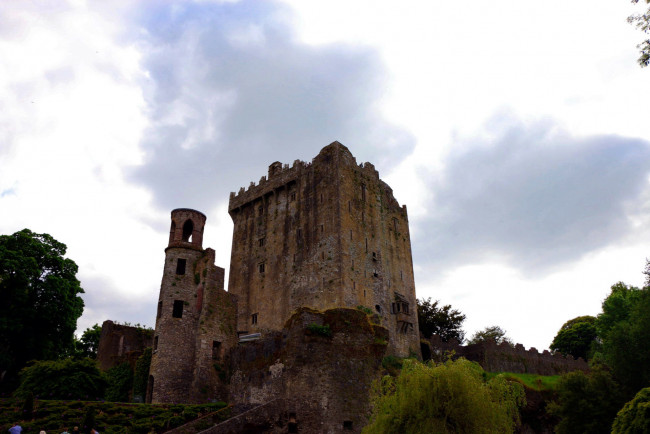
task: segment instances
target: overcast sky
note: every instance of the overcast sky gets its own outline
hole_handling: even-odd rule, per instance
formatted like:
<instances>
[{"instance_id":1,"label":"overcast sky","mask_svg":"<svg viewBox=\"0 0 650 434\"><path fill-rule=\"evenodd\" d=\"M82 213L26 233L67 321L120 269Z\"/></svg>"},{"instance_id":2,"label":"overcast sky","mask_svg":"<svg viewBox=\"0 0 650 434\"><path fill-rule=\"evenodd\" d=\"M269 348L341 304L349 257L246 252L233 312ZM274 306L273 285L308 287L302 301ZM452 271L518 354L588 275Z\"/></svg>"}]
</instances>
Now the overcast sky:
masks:
<instances>
[{"instance_id":1,"label":"overcast sky","mask_svg":"<svg viewBox=\"0 0 650 434\"><path fill-rule=\"evenodd\" d=\"M467 334L491 325L500 325L514 341L545 350L562 323L578 315L597 314L610 286L618 281L640 285L650 242L650 70L638 67L636 46L644 37L625 21L636 9L629 1L591 0L419 2L369 1L307 1L87 2L0 2L0 234L10 234L26 227L38 233L48 233L68 245L68 256L77 262L86 306L77 331L108 319L153 325L172 208L193 207L209 216L203 243L217 251L217 264L228 270L232 227L227 211L228 194L264 176L271 161L309 160L335 139L347 146L360 162L371 161L409 210L417 295L450 304L467 315Z\"/></svg>"}]
</instances>

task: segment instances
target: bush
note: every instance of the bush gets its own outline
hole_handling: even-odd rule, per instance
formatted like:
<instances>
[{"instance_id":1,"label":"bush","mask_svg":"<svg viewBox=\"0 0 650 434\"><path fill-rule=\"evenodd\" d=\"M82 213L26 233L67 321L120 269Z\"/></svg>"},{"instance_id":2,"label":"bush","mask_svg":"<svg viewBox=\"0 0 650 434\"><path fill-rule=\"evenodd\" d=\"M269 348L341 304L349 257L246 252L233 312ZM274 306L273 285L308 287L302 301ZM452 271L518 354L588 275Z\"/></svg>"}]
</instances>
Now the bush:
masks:
<instances>
[{"instance_id":1,"label":"bush","mask_svg":"<svg viewBox=\"0 0 650 434\"><path fill-rule=\"evenodd\" d=\"M313 323L312 323L307 326L307 330L314 334L319 335L326 337L331 337L332 333L329 325L325 325L321 326L317 324Z\"/></svg>"},{"instance_id":2,"label":"bush","mask_svg":"<svg viewBox=\"0 0 650 434\"><path fill-rule=\"evenodd\" d=\"M136 362L134 375L133 378L133 397L140 396L144 402L146 394L147 384L149 375L152 353L152 348L146 348L143 353Z\"/></svg>"},{"instance_id":3,"label":"bush","mask_svg":"<svg viewBox=\"0 0 650 434\"><path fill-rule=\"evenodd\" d=\"M498 376L486 382L485 373L478 364L461 359L438 364L431 362L424 364L412 359L405 359L402 365L402 369L398 377L386 376L373 386L373 414L369 425L363 429L363 433L417 433L462 432L501 433L512 432L519 422L518 408L525 404L524 388L519 384L508 382L505 378Z\"/></svg>"},{"instance_id":4,"label":"bush","mask_svg":"<svg viewBox=\"0 0 650 434\"><path fill-rule=\"evenodd\" d=\"M108 387L106 389L105 399L108 401L117 402L128 402L130 393L133 385L133 372L129 363L123 363L108 370L106 374L108 383Z\"/></svg>"},{"instance_id":5,"label":"bush","mask_svg":"<svg viewBox=\"0 0 650 434\"><path fill-rule=\"evenodd\" d=\"M88 359L67 359L55 361L38 361L23 369L20 374L21 378L21 384L15 392L15 397L26 398L30 392L36 397L43 399L98 399L104 396L106 385L106 380L104 376L99 370L94 360Z\"/></svg>"},{"instance_id":6,"label":"bush","mask_svg":"<svg viewBox=\"0 0 650 434\"><path fill-rule=\"evenodd\" d=\"M650 433L650 388L644 388L638 392L634 398L626 404L618 413L612 427L612 434L637 434Z\"/></svg>"}]
</instances>

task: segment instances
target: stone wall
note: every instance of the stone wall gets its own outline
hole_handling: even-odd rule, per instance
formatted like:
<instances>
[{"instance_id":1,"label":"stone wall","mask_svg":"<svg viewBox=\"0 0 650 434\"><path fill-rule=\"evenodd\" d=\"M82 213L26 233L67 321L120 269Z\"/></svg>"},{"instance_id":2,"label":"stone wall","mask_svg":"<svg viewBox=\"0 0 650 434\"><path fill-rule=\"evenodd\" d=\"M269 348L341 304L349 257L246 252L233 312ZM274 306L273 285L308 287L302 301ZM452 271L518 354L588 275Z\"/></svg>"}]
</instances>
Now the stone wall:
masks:
<instances>
[{"instance_id":1,"label":"stone wall","mask_svg":"<svg viewBox=\"0 0 650 434\"><path fill-rule=\"evenodd\" d=\"M358 433L367 423L370 411L369 394L372 381L381 375L381 362L387 350L388 329L371 322L371 317L356 309L334 309L323 312L302 308L290 318L282 332L273 333L260 340L241 344L231 351L230 366L230 402L240 403L263 404L279 398L286 403L282 415L276 415L280 419L287 417L295 423L298 432L338 433L346 429ZM332 336L327 336L317 328L328 325Z\"/></svg>"},{"instance_id":2,"label":"stone wall","mask_svg":"<svg viewBox=\"0 0 650 434\"><path fill-rule=\"evenodd\" d=\"M588 371L588 364L581 358L575 359L570 356L564 356L559 353L552 354L546 349L540 354L537 349L532 347L528 350L521 344L511 345L507 343L497 344L493 341L487 341L471 345L461 346L456 340L446 343L437 335L433 335L429 340L432 358L444 358L446 353L454 352L455 357L464 357L469 360L478 362L486 372L501 372L526 373L544 375L558 375L577 370Z\"/></svg>"},{"instance_id":3,"label":"stone wall","mask_svg":"<svg viewBox=\"0 0 650 434\"><path fill-rule=\"evenodd\" d=\"M140 328L117 324L112 321L108 320L102 324L102 329L99 342L97 358L101 370L105 371L117 365L127 362L134 368L136 360L142 355L145 348L152 346L153 340L153 331L145 330Z\"/></svg>"}]
</instances>

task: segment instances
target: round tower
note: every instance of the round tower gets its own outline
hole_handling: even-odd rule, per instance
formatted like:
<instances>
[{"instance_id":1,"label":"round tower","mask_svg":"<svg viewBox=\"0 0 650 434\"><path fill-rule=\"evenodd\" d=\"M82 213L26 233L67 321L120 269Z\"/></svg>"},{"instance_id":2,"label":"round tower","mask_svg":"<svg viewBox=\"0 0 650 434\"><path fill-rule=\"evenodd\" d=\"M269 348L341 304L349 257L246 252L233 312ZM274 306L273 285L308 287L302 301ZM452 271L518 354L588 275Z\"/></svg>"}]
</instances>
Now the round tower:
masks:
<instances>
[{"instance_id":1,"label":"round tower","mask_svg":"<svg viewBox=\"0 0 650 434\"><path fill-rule=\"evenodd\" d=\"M172 210L169 243L165 251L165 260L158 304L152 357L147 395L147 402L188 402L189 394L189 386L192 382L195 353L195 339L198 323L199 313L196 306L198 280L195 274L195 264L203 256L202 239L206 216L197 210L181 208Z\"/></svg>"}]
</instances>

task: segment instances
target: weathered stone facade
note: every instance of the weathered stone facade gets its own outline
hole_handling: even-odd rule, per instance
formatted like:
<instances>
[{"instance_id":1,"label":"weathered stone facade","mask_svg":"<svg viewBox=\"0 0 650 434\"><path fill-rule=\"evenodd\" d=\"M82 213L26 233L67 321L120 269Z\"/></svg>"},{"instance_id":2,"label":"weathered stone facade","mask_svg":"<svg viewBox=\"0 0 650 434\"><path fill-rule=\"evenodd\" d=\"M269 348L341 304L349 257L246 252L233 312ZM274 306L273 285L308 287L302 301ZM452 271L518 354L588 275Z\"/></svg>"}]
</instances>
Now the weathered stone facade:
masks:
<instances>
[{"instance_id":1,"label":"weathered stone facade","mask_svg":"<svg viewBox=\"0 0 650 434\"><path fill-rule=\"evenodd\" d=\"M103 322L97 354L97 359L101 370L106 371L113 367L123 363L128 362L131 366L135 366L136 361L143 353L145 349L152 346L153 338L153 332L142 328L116 324L112 321L108 320Z\"/></svg>"},{"instance_id":2,"label":"weathered stone facade","mask_svg":"<svg viewBox=\"0 0 650 434\"><path fill-rule=\"evenodd\" d=\"M382 322L390 331L388 352L402 357L420 351L410 239L406 206L400 207L388 185L380 180L378 173L370 163L358 164L347 148L335 142L324 148L309 164L297 160L291 168L278 162L270 164L268 176L237 194L231 193L229 209L234 225L228 292L238 296L238 331L248 333L281 330L285 322L297 308L310 307L321 310L339 307L367 307L378 314Z\"/></svg>"},{"instance_id":3,"label":"weathered stone facade","mask_svg":"<svg viewBox=\"0 0 650 434\"><path fill-rule=\"evenodd\" d=\"M309 163L295 161L292 167L277 162L270 165L268 177L230 197L229 211L234 223L228 292L223 290L224 270L214 265L214 250L201 247L206 216L196 210L174 209L159 298L147 399L151 402L199 402L217 398L240 404L262 404L279 399L287 405L280 420L303 426L302 432L360 431L367 419L369 385L377 376L384 355L407 356L420 353L412 259L406 206L400 206L371 163L358 164L347 148L336 141L326 147ZM322 336L312 331L326 326L332 336Z\"/></svg>"}]
</instances>

